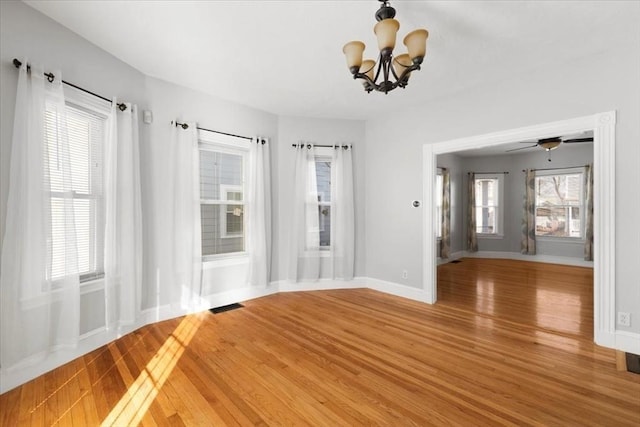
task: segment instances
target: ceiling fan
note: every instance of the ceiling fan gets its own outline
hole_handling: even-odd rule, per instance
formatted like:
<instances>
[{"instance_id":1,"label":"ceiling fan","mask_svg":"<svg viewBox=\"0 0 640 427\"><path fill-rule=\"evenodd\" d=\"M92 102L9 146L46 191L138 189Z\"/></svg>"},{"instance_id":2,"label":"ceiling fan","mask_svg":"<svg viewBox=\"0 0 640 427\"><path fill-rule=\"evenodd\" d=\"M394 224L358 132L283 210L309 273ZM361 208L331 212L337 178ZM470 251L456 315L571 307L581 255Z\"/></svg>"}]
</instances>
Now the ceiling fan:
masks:
<instances>
[{"instance_id":1,"label":"ceiling fan","mask_svg":"<svg viewBox=\"0 0 640 427\"><path fill-rule=\"evenodd\" d=\"M560 144L567 143L574 143L593 142L594 138L592 137L577 138L564 140L560 137L553 137L549 138L539 139L534 145L530 145L526 147L517 148L508 150L505 152L511 152L526 149L537 147L540 147L549 152L550 151L556 149ZM531 143L528 141L522 142L523 143Z\"/></svg>"}]
</instances>

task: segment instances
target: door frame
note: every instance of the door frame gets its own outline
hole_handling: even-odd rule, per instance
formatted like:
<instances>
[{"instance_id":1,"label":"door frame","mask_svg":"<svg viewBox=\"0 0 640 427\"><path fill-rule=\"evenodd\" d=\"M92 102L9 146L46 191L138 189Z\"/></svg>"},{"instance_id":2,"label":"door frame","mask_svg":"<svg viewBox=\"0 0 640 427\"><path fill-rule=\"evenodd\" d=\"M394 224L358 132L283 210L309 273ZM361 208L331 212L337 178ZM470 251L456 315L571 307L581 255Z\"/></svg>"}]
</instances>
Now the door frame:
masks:
<instances>
[{"instance_id":1,"label":"door frame","mask_svg":"<svg viewBox=\"0 0 640 427\"><path fill-rule=\"evenodd\" d=\"M593 130L594 167L594 339L595 343L604 346L614 348L616 343L615 322L615 138L616 111L610 111L592 115L480 135L423 145L423 206L425 207L423 217L423 288L427 296L427 302L432 304L437 301L437 276L435 218L435 180L437 155L495 146L522 140L539 139Z\"/></svg>"}]
</instances>

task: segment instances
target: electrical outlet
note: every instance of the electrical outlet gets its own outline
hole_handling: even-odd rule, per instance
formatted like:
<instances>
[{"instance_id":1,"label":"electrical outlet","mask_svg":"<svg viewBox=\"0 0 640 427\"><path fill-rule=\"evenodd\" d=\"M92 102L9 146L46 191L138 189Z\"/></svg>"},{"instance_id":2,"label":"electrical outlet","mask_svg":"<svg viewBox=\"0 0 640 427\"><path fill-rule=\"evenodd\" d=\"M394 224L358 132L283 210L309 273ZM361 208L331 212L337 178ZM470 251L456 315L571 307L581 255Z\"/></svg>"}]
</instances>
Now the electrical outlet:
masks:
<instances>
[{"instance_id":1,"label":"electrical outlet","mask_svg":"<svg viewBox=\"0 0 640 427\"><path fill-rule=\"evenodd\" d=\"M407 270L403 270L402 272L402 276L401 274L402 279L407 279L408 277L408 272Z\"/></svg>"},{"instance_id":2,"label":"electrical outlet","mask_svg":"<svg viewBox=\"0 0 640 427\"><path fill-rule=\"evenodd\" d=\"M627 312L618 312L617 315L617 324L621 326L630 327L631 325L631 314Z\"/></svg>"}]
</instances>

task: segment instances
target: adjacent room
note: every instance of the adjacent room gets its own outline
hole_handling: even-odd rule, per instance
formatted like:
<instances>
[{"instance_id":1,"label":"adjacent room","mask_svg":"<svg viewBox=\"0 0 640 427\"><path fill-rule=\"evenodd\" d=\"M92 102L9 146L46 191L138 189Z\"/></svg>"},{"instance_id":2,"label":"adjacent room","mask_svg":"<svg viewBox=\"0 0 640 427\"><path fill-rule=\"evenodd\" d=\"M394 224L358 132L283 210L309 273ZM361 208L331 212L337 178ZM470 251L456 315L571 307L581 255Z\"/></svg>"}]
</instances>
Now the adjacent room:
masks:
<instances>
[{"instance_id":1,"label":"adjacent room","mask_svg":"<svg viewBox=\"0 0 640 427\"><path fill-rule=\"evenodd\" d=\"M177 1L74 1L8 0L0 3L0 425L640 425L640 229L634 224L640 208L640 2L625 1Z\"/></svg>"}]
</instances>

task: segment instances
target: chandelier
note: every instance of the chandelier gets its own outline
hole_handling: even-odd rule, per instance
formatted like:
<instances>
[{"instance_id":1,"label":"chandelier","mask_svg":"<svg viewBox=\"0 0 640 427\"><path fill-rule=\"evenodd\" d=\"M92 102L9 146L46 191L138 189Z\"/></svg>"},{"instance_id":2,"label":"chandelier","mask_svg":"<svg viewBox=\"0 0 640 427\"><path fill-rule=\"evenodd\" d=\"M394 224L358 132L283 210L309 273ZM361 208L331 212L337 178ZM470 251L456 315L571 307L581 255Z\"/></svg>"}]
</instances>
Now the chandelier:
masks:
<instances>
[{"instance_id":1,"label":"chandelier","mask_svg":"<svg viewBox=\"0 0 640 427\"><path fill-rule=\"evenodd\" d=\"M380 53L378 58L377 69L375 60L368 59L363 61L363 53L366 45L360 41L351 41L342 48L346 58L348 67L354 78L363 80L364 89L369 93L374 90L386 93L398 87L406 87L411 73L416 70L420 70L420 65L423 61L426 51L426 40L428 36L428 31L424 29L415 30L406 35L403 42L409 51L393 57L393 51L396 41L396 34L400 25L398 21L394 19L396 12L387 0L379 0L382 4L380 8L375 15L377 23L374 27L374 32L377 38Z\"/></svg>"}]
</instances>

